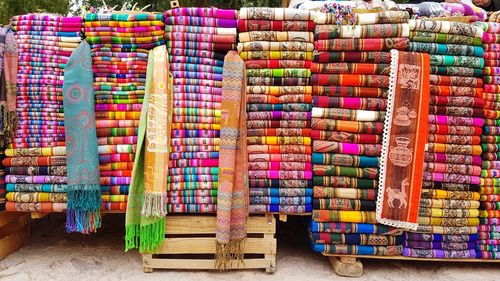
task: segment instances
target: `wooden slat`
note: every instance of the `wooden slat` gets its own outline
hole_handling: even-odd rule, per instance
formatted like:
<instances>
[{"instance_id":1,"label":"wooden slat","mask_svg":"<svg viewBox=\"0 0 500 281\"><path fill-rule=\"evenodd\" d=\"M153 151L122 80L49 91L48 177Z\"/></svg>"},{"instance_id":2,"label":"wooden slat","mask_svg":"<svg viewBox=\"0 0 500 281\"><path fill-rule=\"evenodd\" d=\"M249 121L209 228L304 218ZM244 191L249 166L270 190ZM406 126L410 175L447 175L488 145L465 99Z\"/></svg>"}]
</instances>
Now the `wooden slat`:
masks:
<instances>
[{"instance_id":1,"label":"wooden slat","mask_svg":"<svg viewBox=\"0 0 500 281\"><path fill-rule=\"evenodd\" d=\"M164 269L215 269L215 261L212 259L160 259L154 258L150 259L145 257L143 264L145 268ZM232 262L231 269L252 269L267 268L271 266L274 261L269 259L261 258L263 259L245 259L243 264L239 264L239 267L237 262Z\"/></svg>"},{"instance_id":2,"label":"wooden slat","mask_svg":"<svg viewBox=\"0 0 500 281\"><path fill-rule=\"evenodd\" d=\"M29 214L16 212L7 212L3 211L5 212L0 212L0 228L16 220L20 217L25 216L29 216Z\"/></svg>"},{"instance_id":3,"label":"wooden slat","mask_svg":"<svg viewBox=\"0 0 500 281\"><path fill-rule=\"evenodd\" d=\"M30 219L30 218L29 214L22 214L20 215L18 214L17 218L13 219L15 220L10 220L10 222L0 227L0 238L3 237L7 236L11 234L19 231L27 225L29 225Z\"/></svg>"},{"instance_id":4,"label":"wooden slat","mask_svg":"<svg viewBox=\"0 0 500 281\"><path fill-rule=\"evenodd\" d=\"M213 234L216 230L216 216L166 216L166 234ZM247 221L247 233L253 234L254 233L275 233L276 226L276 222L274 218L268 224L268 218L261 216L250 216Z\"/></svg>"},{"instance_id":5,"label":"wooden slat","mask_svg":"<svg viewBox=\"0 0 500 281\"><path fill-rule=\"evenodd\" d=\"M167 238L164 242L159 251L159 254L206 254L215 253L216 249L216 238L194 237L196 238ZM262 238L247 238L244 253L251 254L276 254L276 239Z\"/></svg>"},{"instance_id":6,"label":"wooden slat","mask_svg":"<svg viewBox=\"0 0 500 281\"><path fill-rule=\"evenodd\" d=\"M418 258L414 257L396 256L378 256L372 255L374 256L366 255L339 255L325 254L323 253L324 256L331 257L348 257L360 259L379 259L384 260L415 261L419 261L426 262L430 261L439 262L454 262L477 263L500 263L500 260L488 259L456 259L434 258Z\"/></svg>"},{"instance_id":7,"label":"wooden slat","mask_svg":"<svg viewBox=\"0 0 500 281\"><path fill-rule=\"evenodd\" d=\"M0 239L0 260L3 259L23 246L28 241L29 237L29 224L27 224L17 232L10 234Z\"/></svg>"}]
</instances>

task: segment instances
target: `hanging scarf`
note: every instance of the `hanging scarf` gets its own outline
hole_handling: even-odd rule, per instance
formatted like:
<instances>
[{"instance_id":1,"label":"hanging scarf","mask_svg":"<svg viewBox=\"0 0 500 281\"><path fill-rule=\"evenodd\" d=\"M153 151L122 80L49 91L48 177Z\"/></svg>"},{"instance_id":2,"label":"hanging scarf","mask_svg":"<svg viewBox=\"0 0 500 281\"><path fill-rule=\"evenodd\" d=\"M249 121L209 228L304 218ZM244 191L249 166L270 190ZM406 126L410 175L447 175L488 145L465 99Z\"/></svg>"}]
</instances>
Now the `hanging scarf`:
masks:
<instances>
[{"instance_id":1,"label":"hanging scarf","mask_svg":"<svg viewBox=\"0 0 500 281\"><path fill-rule=\"evenodd\" d=\"M395 227L415 229L419 226L417 222L419 213L421 189L422 184L425 147L428 137L428 117L430 96L429 85L429 70L430 66L429 55L424 53L402 52L391 50L391 64L390 83L387 109L385 121L382 148L376 218L380 223Z\"/></svg>"},{"instance_id":2,"label":"hanging scarf","mask_svg":"<svg viewBox=\"0 0 500 281\"><path fill-rule=\"evenodd\" d=\"M69 59L65 69L63 91L64 117L67 159L67 178L68 182L67 193L67 217L66 228L68 232L78 232L87 233L94 232L100 227L101 191L100 185L99 156L97 148L97 142L94 100L92 62L90 47L84 40L73 52Z\"/></svg>"},{"instance_id":3,"label":"hanging scarf","mask_svg":"<svg viewBox=\"0 0 500 281\"><path fill-rule=\"evenodd\" d=\"M16 110L17 78L18 66L18 53L17 44L14 36L14 32L8 27L0 28L0 147L3 147L11 141L17 128L18 118Z\"/></svg>"},{"instance_id":4,"label":"hanging scarf","mask_svg":"<svg viewBox=\"0 0 500 281\"><path fill-rule=\"evenodd\" d=\"M246 147L246 90L245 64L237 52L231 51L225 56L222 85L222 96L221 131L220 135L221 141L219 156L219 186L217 202L217 221L215 267L222 270L229 269L231 261L235 259L239 262L243 261L246 233L246 222L248 214L248 180L247 176L248 158Z\"/></svg>"},{"instance_id":5,"label":"hanging scarf","mask_svg":"<svg viewBox=\"0 0 500 281\"><path fill-rule=\"evenodd\" d=\"M172 76L166 71L169 69L168 56L165 45L153 49L149 54L146 81L146 90L142 109L138 135L137 150L129 192L126 216L126 251L133 248L139 248L139 252L154 252L158 250L165 237L165 216L167 212L167 174L172 117Z\"/></svg>"}]
</instances>

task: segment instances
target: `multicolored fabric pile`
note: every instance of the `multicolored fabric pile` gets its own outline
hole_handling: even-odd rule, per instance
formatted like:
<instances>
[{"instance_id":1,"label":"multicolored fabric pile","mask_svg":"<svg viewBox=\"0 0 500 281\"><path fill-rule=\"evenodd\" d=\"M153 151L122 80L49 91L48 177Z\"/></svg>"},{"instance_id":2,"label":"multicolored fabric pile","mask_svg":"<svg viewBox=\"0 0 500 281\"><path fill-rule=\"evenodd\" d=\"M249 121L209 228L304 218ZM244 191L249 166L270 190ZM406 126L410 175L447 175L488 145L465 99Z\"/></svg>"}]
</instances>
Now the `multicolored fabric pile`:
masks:
<instances>
[{"instance_id":1,"label":"multicolored fabric pile","mask_svg":"<svg viewBox=\"0 0 500 281\"><path fill-rule=\"evenodd\" d=\"M155 47L164 44L164 28L163 15L158 13L136 12L97 14L88 13L85 17L85 31L86 39L91 47L94 77L95 111L100 168L100 179L103 207L104 211L125 211L129 186L135 157L138 129L145 89L146 75L149 51Z\"/></svg>"},{"instance_id":2,"label":"multicolored fabric pile","mask_svg":"<svg viewBox=\"0 0 500 281\"><path fill-rule=\"evenodd\" d=\"M167 212L172 213L200 213L215 212L216 208L219 171L219 159L221 115L222 77L224 61L224 57L229 50L235 50L237 18L237 11L212 8L177 8L165 12L165 33L167 49L170 56L170 71L173 76L173 89L174 93L170 160L168 170L169 174L167 191L168 197Z\"/></svg>"},{"instance_id":3,"label":"multicolored fabric pile","mask_svg":"<svg viewBox=\"0 0 500 281\"><path fill-rule=\"evenodd\" d=\"M484 10L479 8L470 2L462 1L456 3L440 2L424 1L417 4L397 4L397 7L401 10L406 10L411 11L413 16L422 17L456 17L454 18L463 17L470 17L470 21L482 21L486 19L487 15Z\"/></svg>"},{"instance_id":4,"label":"multicolored fabric pile","mask_svg":"<svg viewBox=\"0 0 500 281\"><path fill-rule=\"evenodd\" d=\"M311 225L311 238L315 251L332 254L385 255L402 255L402 231L378 223L376 219L376 205L380 159L391 67L391 49L405 50L409 43L408 13L396 11L362 14L352 14L324 13L318 14L315 32L315 49L311 81L313 88L311 136L313 140L312 153L314 184L313 214ZM353 19L356 25L350 27L348 19ZM350 10L345 7L339 10L346 12Z\"/></svg>"},{"instance_id":5,"label":"multicolored fabric pile","mask_svg":"<svg viewBox=\"0 0 500 281\"><path fill-rule=\"evenodd\" d=\"M3 160L3 164L6 168L7 198L6 209L12 211L27 211L58 212L66 210L66 151L62 89L64 74L64 69L70 55L81 40L82 19L78 17L64 17L47 14L30 14L12 17L11 21L18 47L19 69L17 76L17 111L19 118L19 124L13 141L5 151L7 157Z\"/></svg>"},{"instance_id":6,"label":"multicolored fabric pile","mask_svg":"<svg viewBox=\"0 0 500 281\"><path fill-rule=\"evenodd\" d=\"M483 160L482 165L480 193L480 224L478 227L478 239L476 243L476 257L486 259L500 259L500 183L499 179L500 175L500 139L498 136L500 132L500 36L500 23L492 22L488 22L479 24L484 29L483 42L485 64L483 72L483 97L485 101L484 111L485 123L481 138L481 143L483 150L482 156Z\"/></svg>"},{"instance_id":7,"label":"multicolored fabric pile","mask_svg":"<svg viewBox=\"0 0 500 281\"><path fill-rule=\"evenodd\" d=\"M310 133L312 88L309 84L310 72L310 65L314 48L313 39L314 22L313 13L301 10L277 8L241 8L239 16L239 39L238 50L247 67L247 137L249 169L250 203L249 211L253 213L276 212L293 214L310 212L312 208L312 183L311 142Z\"/></svg>"},{"instance_id":8,"label":"multicolored fabric pile","mask_svg":"<svg viewBox=\"0 0 500 281\"><path fill-rule=\"evenodd\" d=\"M419 225L415 232L406 232L403 252L404 256L427 258L476 258L475 244L479 222L479 185L481 181L481 136L484 123L484 111L482 69L484 65L482 42L483 30L468 24L456 22L423 20L410 20L410 34L411 42L408 49L412 51L429 53L431 68L430 86L429 135L425 158L422 189L418 222ZM411 109L401 113L401 117L412 118Z\"/></svg>"}]
</instances>

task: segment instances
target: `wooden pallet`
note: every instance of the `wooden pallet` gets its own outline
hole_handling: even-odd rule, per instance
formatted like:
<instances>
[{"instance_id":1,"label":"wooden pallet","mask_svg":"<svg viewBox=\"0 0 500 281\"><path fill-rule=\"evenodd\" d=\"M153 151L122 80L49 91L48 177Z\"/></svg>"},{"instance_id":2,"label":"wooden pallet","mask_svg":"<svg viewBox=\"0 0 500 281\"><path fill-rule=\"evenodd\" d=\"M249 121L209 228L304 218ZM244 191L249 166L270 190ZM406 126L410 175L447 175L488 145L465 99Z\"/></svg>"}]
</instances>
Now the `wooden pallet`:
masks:
<instances>
[{"instance_id":1,"label":"wooden pallet","mask_svg":"<svg viewBox=\"0 0 500 281\"><path fill-rule=\"evenodd\" d=\"M215 235L216 231L216 216L211 216L176 215L176 216L166 216L166 239L160 249L159 254L143 254L143 264L144 272L151 272L155 269L215 269L215 264L214 257L216 245ZM244 262L242 265L234 261L231 265L231 269L265 269L267 273L274 273L276 265L276 256L277 242L275 237L276 227L276 219L272 216L249 216L247 223L247 229L248 237L246 241Z\"/></svg>"},{"instance_id":2,"label":"wooden pallet","mask_svg":"<svg viewBox=\"0 0 500 281\"><path fill-rule=\"evenodd\" d=\"M322 254L328 257L331 265L335 273L340 276L353 277L359 277L363 275L363 265L361 259L371 259L388 260L403 261L440 262L470 263L500 263L500 260L486 259L453 259L431 258L420 258L412 257L396 256L392 256L348 255L340 255Z\"/></svg>"},{"instance_id":3,"label":"wooden pallet","mask_svg":"<svg viewBox=\"0 0 500 281\"><path fill-rule=\"evenodd\" d=\"M23 246L29 241L30 233L30 213L4 212L0 212L0 260L3 259Z\"/></svg>"}]
</instances>

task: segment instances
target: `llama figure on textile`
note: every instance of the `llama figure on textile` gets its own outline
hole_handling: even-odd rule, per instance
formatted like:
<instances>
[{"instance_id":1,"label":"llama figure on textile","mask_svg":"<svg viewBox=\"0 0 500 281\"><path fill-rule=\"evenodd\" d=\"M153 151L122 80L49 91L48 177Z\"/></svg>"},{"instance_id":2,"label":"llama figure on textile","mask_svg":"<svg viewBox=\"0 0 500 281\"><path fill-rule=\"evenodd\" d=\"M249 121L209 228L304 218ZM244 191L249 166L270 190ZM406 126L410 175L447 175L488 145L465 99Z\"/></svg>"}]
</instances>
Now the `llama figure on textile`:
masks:
<instances>
[{"instance_id":1,"label":"llama figure on textile","mask_svg":"<svg viewBox=\"0 0 500 281\"><path fill-rule=\"evenodd\" d=\"M401 209L404 205L405 209L407 207L406 196L407 198L406 188L409 184L408 180L406 177L401 183L401 189L399 190L391 188L390 187L386 189L388 194L388 199L389 197L388 203L389 207L394 208L394 200L399 200L399 204L398 209Z\"/></svg>"}]
</instances>

